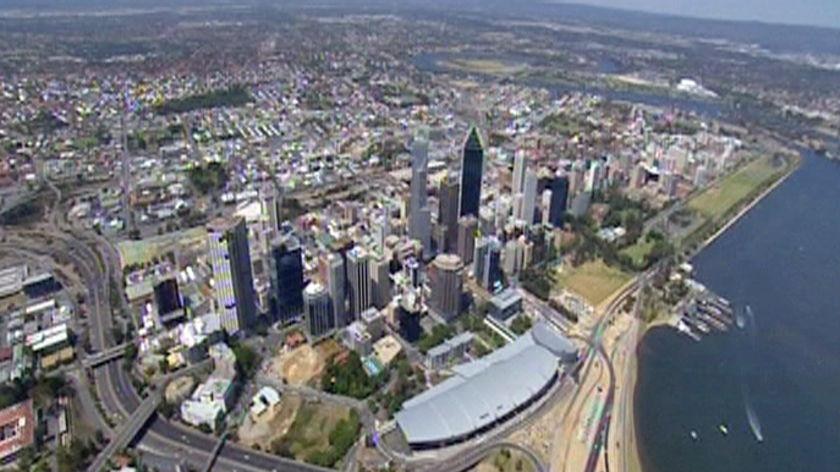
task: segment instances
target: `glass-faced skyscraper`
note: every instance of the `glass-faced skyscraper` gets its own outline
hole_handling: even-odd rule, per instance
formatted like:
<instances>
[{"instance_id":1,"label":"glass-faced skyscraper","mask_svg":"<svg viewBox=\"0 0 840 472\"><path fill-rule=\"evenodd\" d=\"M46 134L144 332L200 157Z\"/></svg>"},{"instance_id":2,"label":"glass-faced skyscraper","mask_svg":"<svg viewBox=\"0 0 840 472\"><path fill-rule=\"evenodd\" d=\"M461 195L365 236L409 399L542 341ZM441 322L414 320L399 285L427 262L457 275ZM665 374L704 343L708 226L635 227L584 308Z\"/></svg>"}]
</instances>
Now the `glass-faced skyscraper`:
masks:
<instances>
[{"instance_id":1,"label":"glass-faced skyscraper","mask_svg":"<svg viewBox=\"0 0 840 472\"><path fill-rule=\"evenodd\" d=\"M483 166L483 150L480 137L477 129L472 127L466 140L462 158L459 212L460 217L471 215L477 218L479 213Z\"/></svg>"},{"instance_id":2,"label":"glass-faced skyscraper","mask_svg":"<svg viewBox=\"0 0 840 472\"><path fill-rule=\"evenodd\" d=\"M567 177L563 175L559 175L554 177L551 183L551 200L549 214L549 222L553 227L558 228L562 227L566 210L569 187L569 182Z\"/></svg>"},{"instance_id":3,"label":"glass-faced skyscraper","mask_svg":"<svg viewBox=\"0 0 840 472\"><path fill-rule=\"evenodd\" d=\"M273 243L270 264L270 275L274 301L275 316L282 322L286 322L300 316L303 310L304 272L302 257L302 248L297 238L291 236L279 239Z\"/></svg>"}]
</instances>

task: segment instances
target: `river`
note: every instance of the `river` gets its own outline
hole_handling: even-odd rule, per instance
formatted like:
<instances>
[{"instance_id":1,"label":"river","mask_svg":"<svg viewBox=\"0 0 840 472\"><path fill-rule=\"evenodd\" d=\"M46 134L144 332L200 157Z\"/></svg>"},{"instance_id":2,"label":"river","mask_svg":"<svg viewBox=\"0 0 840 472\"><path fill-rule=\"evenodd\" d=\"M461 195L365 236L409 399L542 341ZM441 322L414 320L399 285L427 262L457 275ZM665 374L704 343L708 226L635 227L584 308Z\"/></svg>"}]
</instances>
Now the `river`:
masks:
<instances>
[{"instance_id":1,"label":"river","mask_svg":"<svg viewBox=\"0 0 840 472\"><path fill-rule=\"evenodd\" d=\"M806 151L802 167L694 259L696 278L740 308L750 307L742 327L706 337L697 343L669 328L655 328L647 333L639 346L639 372L635 398L636 424L640 455L646 472L717 471L757 472L840 471L840 255L840 165ZM719 432L719 424L728 426L729 435ZM696 442L689 434L696 430Z\"/></svg>"}]
</instances>

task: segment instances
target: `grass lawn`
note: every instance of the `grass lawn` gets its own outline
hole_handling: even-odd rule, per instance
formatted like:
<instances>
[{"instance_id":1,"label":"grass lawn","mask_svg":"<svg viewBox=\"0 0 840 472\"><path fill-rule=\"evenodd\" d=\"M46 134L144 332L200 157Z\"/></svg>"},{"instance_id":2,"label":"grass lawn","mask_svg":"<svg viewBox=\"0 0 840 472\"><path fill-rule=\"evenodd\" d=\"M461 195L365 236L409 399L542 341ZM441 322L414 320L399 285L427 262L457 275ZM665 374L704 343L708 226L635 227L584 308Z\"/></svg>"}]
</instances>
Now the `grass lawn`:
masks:
<instances>
[{"instance_id":1,"label":"grass lawn","mask_svg":"<svg viewBox=\"0 0 840 472\"><path fill-rule=\"evenodd\" d=\"M304 403L298 412L294 422L290 428L286 438L290 445L290 449L297 460L303 460L316 451L323 450L329 447L329 434L340 420L349 416L349 412L347 408L326 404Z\"/></svg>"},{"instance_id":2,"label":"grass lawn","mask_svg":"<svg viewBox=\"0 0 840 472\"><path fill-rule=\"evenodd\" d=\"M645 259L650 252L656 241L645 236L642 236L633 244L621 250L621 253L627 255L633 260L633 264L637 267L641 267L645 264Z\"/></svg>"},{"instance_id":3,"label":"grass lawn","mask_svg":"<svg viewBox=\"0 0 840 472\"><path fill-rule=\"evenodd\" d=\"M707 189L691 199L688 204L690 208L713 220L721 218L733 207L737 205L747 197L758 187L776 178L786 167L782 165L775 165L771 156L764 156L750 162L715 185Z\"/></svg>"},{"instance_id":4,"label":"grass lawn","mask_svg":"<svg viewBox=\"0 0 840 472\"><path fill-rule=\"evenodd\" d=\"M585 263L578 267L572 267L564 266L558 274L557 280L559 288L565 288L581 296L595 308L631 279L630 275L618 269L607 266L603 261L598 260Z\"/></svg>"},{"instance_id":5,"label":"grass lawn","mask_svg":"<svg viewBox=\"0 0 840 472\"><path fill-rule=\"evenodd\" d=\"M206 230L202 226L190 229L147 238L138 241L132 240L125 240L117 244L117 248L123 268L129 265L141 265L149 262L172 250L174 245L179 243L188 245L197 243L206 237Z\"/></svg>"}]
</instances>

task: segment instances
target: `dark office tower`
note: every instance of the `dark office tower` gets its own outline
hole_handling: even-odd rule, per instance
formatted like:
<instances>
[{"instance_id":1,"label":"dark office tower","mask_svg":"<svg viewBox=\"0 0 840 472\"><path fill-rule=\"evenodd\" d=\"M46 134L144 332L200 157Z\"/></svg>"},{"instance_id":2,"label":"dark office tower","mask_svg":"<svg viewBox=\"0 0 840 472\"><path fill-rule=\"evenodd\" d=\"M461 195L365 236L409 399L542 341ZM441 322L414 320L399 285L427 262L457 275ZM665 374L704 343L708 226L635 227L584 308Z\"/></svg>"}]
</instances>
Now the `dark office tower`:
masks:
<instances>
[{"instance_id":1,"label":"dark office tower","mask_svg":"<svg viewBox=\"0 0 840 472\"><path fill-rule=\"evenodd\" d=\"M556 176L551 184L551 200L549 214L549 222L553 227L558 228L562 227L566 209L569 183L567 176Z\"/></svg>"},{"instance_id":2,"label":"dark office tower","mask_svg":"<svg viewBox=\"0 0 840 472\"><path fill-rule=\"evenodd\" d=\"M395 317L399 328L398 332L402 338L409 342L414 342L418 341L422 332L420 321L423 315L422 308L419 297L409 292L401 297L395 308Z\"/></svg>"},{"instance_id":3,"label":"dark office tower","mask_svg":"<svg viewBox=\"0 0 840 472\"><path fill-rule=\"evenodd\" d=\"M171 278L162 281L154 286L154 295L159 315L163 316L183 310L183 304L180 296L178 284L176 279Z\"/></svg>"},{"instance_id":4,"label":"dark office tower","mask_svg":"<svg viewBox=\"0 0 840 472\"><path fill-rule=\"evenodd\" d=\"M321 258L322 272L322 279L326 281L327 288L331 301L331 305L335 319L336 327L341 328L349 324L346 307L347 290L345 266L344 259L340 254L335 253L331 253Z\"/></svg>"},{"instance_id":5,"label":"dark office tower","mask_svg":"<svg viewBox=\"0 0 840 472\"><path fill-rule=\"evenodd\" d=\"M208 238L208 255L213 271L216 308L220 315L222 328L230 335L235 335L253 325L256 318L256 296L254 288L247 229L244 218L239 217L229 219L219 218L210 222L207 226Z\"/></svg>"},{"instance_id":6,"label":"dark office tower","mask_svg":"<svg viewBox=\"0 0 840 472\"><path fill-rule=\"evenodd\" d=\"M176 279L172 278L160 282L154 286L154 295L158 310L159 313L166 314L181 309L182 305L178 285Z\"/></svg>"},{"instance_id":7,"label":"dark office tower","mask_svg":"<svg viewBox=\"0 0 840 472\"><path fill-rule=\"evenodd\" d=\"M456 250L457 241L458 221L459 216L458 210L460 186L456 178L449 177L442 182L439 194L439 209L438 213L439 221L439 225L444 228L444 247L439 249L441 252L452 253Z\"/></svg>"},{"instance_id":8,"label":"dark office tower","mask_svg":"<svg viewBox=\"0 0 840 472\"><path fill-rule=\"evenodd\" d=\"M495 237L491 236L482 238L476 244L473 266L473 274L478 284L487 290L492 292L501 287L503 280L501 265L501 255L502 247L501 242Z\"/></svg>"},{"instance_id":9,"label":"dark office tower","mask_svg":"<svg viewBox=\"0 0 840 472\"><path fill-rule=\"evenodd\" d=\"M275 310L274 314L279 321L286 322L293 320L301 315L303 308L304 275L302 257L302 249L296 237L286 237L277 240L272 245L270 274L272 290L275 302L274 306Z\"/></svg>"},{"instance_id":10,"label":"dark office tower","mask_svg":"<svg viewBox=\"0 0 840 472\"><path fill-rule=\"evenodd\" d=\"M478 232L478 220L473 216L467 216L459 219L458 228L456 253L466 265L471 263L473 259L475 244L475 239Z\"/></svg>"},{"instance_id":11,"label":"dark office tower","mask_svg":"<svg viewBox=\"0 0 840 472\"><path fill-rule=\"evenodd\" d=\"M483 166L483 150L480 137L477 129L473 126L465 142L462 161L461 172L459 212L459 216L464 216L471 215L477 217L479 216Z\"/></svg>"}]
</instances>

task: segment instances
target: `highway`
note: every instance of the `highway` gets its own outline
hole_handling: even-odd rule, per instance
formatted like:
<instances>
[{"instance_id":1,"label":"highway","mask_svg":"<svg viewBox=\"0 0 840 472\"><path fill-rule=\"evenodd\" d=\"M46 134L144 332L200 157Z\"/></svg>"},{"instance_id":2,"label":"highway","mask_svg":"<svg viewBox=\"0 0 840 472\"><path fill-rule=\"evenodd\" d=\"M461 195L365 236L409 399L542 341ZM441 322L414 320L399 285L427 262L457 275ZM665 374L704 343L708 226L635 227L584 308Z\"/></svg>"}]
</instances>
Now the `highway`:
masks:
<instances>
[{"instance_id":1,"label":"highway","mask_svg":"<svg viewBox=\"0 0 840 472\"><path fill-rule=\"evenodd\" d=\"M116 307L111 306L111 287L122 287L119 259L113 246L101 235L74 227L65 221L66 213L57 206L48 212L47 223L34 229L3 229L7 242L0 244L0 250L20 253L36 259L46 257L56 261L57 265L73 264L87 289L90 346L97 352L107 351L115 345L110 337L113 325L112 313ZM186 464L199 469L206 465L210 455L217 443L217 438L169 421L154 412L148 422L133 442L148 460L162 470L171 471ZM108 423L114 427L112 439L118 438L126 421L143 401L135 390L128 374L119 362L109 362L93 370L96 395L100 400ZM249 449L226 441L212 470L226 471L322 472L326 469ZM125 297L121 293L116 298L124 305ZM53 187L60 201L61 191Z\"/></svg>"}]
</instances>

